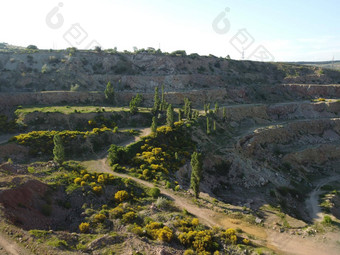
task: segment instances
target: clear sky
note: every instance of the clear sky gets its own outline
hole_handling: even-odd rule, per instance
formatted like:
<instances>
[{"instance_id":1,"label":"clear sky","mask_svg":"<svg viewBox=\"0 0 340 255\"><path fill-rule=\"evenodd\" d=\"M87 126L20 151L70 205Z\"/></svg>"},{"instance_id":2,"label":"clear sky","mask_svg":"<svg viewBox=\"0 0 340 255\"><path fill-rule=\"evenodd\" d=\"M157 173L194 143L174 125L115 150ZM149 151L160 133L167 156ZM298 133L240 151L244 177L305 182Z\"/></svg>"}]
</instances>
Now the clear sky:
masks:
<instances>
[{"instance_id":1,"label":"clear sky","mask_svg":"<svg viewBox=\"0 0 340 255\"><path fill-rule=\"evenodd\" d=\"M21 46L33 44L46 49L58 49L73 46L80 48L87 48L99 43L104 49L117 47L119 51L128 50L132 51L133 47L141 48L154 47L169 52L179 49L185 50L189 53L198 53L204 55L211 54L224 57L229 54L233 59L241 59L244 50L244 59L252 59L256 56L261 56L261 50L266 49L268 60L283 61L318 61L336 59L340 59L340 0L334 0L255 0L122 0L62 0L58 1L42 0L3 0L0 6L0 41Z\"/></svg>"}]
</instances>

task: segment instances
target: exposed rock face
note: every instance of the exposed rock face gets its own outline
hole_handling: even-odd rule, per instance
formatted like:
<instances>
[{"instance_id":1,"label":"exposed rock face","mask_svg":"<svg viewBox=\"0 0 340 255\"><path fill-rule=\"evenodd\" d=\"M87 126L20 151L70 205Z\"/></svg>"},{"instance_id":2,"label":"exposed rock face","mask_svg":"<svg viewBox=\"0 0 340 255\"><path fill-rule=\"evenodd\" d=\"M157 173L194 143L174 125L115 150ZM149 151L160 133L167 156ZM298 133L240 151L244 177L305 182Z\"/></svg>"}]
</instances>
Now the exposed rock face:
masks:
<instances>
[{"instance_id":1,"label":"exposed rock face","mask_svg":"<svg viewBox=\"0 0 340 255\"><path fill-rule=\"evenodd\" d=\"M315 97L317 95L328 97L339 97L339 85L326 86L318 84L337 84L340 80L340 72L329 70L323 70L323 74L319 74L321 69L313 67L291 65L279 63L267 63L247 61L237 61L214 57L203 57L191 56L181 57L162 54L123 54L119 53L113 54L78 51L71 54L67 51L41 51L32 54L9 52L0 52L0 92L7 92L69 91L72 85L78 84L81 91L104 91L107 82L111 81L119 95L116 99L126 103L135 93L143 93L147 101L151 99L154 88L163 84L165 88L165 92L169 93L169 102L175 104L182 103L181 98L185 96L192 97L194 103L209 101L247 103L263 101L276 102L286 99ZM36 101L41 103L48 102L62 102L62 96L67 103L71 101L78 102L98 102L103 100L103 95L90 94L87 98L83 94L62 92L64 94L43 94L25 95L19 104L24 105L27 97L27 102ZM292 85L281 85L296 82L309 85L308 86ZM295 78L290 78L293 73Z\"/></svg>"},{"instance_id":2,"label":"exposed rock face","mask_svg":"<svg viewBox=\"0 0 340 255\"><path fill-rule=\"evenodd\" d=\"M300 150L301 151L293 152L288 154L283 157L283 161L286 162L305 165L310 164L323 164L328 161L340 159L340 145L323 144L316 147L309 148ZM340 138L338 135L337 139L339 142Z\"/></svg>"},{"instance_id":3,"label":"exposed rock face","mask_svg":"<svg viewBox=\"0 0 340 255\"><path fill-rule=\"evenodd\" d=\"M258 154L265 150L264 148L270 144L289 144L290 146L308 144L316 144L325 143L330 141L334 141L334 139L324 135L326 131L331 130L337 133L333 137L339 141L340 135L340 118L335 118L333 119L310 120L290 122L285 125L275 125L264 128L257 129L251 134L246 136L240 140L237 146L245 153L249 155Z\"/></svg>"},{"instance_id":4,"label":"exposed rock face","mask_svg":"<svg viewBox=\"0 0 340 255\"><path fill-rule=\"evenodd\" d=\"M340 85L338 84L319 85L313 84L284 84L282 86L286 92L290 94L294 94L302 98L313 98L322 97L335 98L339 98L340 96Z\"/></svg>"}]
</instances>

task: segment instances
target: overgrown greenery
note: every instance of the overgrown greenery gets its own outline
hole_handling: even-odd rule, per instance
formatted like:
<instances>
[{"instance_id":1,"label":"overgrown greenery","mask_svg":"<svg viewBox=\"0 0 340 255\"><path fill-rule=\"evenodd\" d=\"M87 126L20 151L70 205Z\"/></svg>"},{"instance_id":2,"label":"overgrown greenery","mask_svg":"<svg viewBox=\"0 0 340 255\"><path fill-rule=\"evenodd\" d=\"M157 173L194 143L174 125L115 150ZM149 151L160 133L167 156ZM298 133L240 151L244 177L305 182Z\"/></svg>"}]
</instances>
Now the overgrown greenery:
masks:
<instances>
[{"instance_id":1,"label":"overgrown greenery","mask_svg":"<svg viewBox=\"0 0 340 255\"><path fill-rule=\"evenodd\" d=\"M199 196L200 190L200 184L202 176L202 155L201 153L193 152L193 153L191 156L191 169L192 167L191 177L190 186L193 190L196 198L200 197Z\"/></svg>"},{"instance_id":2,"label":"overgrown greenery","mask_svg":"<svg viewBox=\"0 0 340 255\"><path fill-rule=\"evenodd\" d=\"M114 88L110 81L109 81L106 86L106 88L104 92L105 96L106 99L109 104L114 104L115 96Z\"/></svg>"},{"instance_id":3,"label":"overgrown greenery","mask_svg":"<svg viewBox=\"0 0 340 255\"><path fill-rule=\"evenodd\" d=\"M116 130L114 130L107 128L95 128L91 131L84 132L78 131L71 131L67 130L61 131L34 131L18 135L11 138L10 141L13 141L21 145L28 147L30 155L35 156L41 155L46 156L51 156L53 153L54 144L53 139L55 135L59 135L61 137L62 143L65 149L65 155L71 155L95 151L102 148L102 146L110 144L110 141L115 135Z\"/></svg>"},{"instance_id":4,"label":"overgrown greenery","mask_svg":"<svg viewBox=\"0 0 340 255\"><path fill-rule=\"evenodd\" d=\"M175 122L173 128L168 126L162 126L157 128L156 132L146 137L142 138L142 140L125 147L115 145L111 145L108 156L110 163L117 171L120 167L114 164L124 165L129 165L130 167L129 171L137 174L139 178L156 181L165 180L190 158L190 153L193 151L194 145L188 132L190 128L185 125L184 122Z\"/></svg>"},{"instance_id":5,"label":"overgrown greenery","mask_svg":"<svg viewBox=\"0 0 340 255\"><path fill-rule=\"evenodd\" d=\"M53 150L54 160L55 161L60 164L62 164L63 163L65 158L64 147L62 143L62 140L59 134L55 134L53 138L54 146Z\"/></svg>"},{"instance_id":6,"label":"overgrown greenery","mask_svg":"<svg viewBox=\"0 0 340 255\"><path fill-rule=\"evenodd\" d=\"M130 109L130 113L133 114L137 113L138 112L138 108L142 102L143 101L143 97L139 94L136 95L136 96L131 99L129 105Z\"/></svg>"}]
</instances>

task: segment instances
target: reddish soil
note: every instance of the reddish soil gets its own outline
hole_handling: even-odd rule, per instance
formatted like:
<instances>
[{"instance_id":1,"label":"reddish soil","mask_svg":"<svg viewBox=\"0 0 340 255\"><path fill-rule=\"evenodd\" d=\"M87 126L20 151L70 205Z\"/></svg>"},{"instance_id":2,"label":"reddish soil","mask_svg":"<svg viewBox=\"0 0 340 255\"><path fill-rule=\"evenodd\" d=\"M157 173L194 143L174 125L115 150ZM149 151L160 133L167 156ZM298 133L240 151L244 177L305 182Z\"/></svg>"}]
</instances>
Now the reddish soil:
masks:
<instances>
[{"instance_id":1,"label":"reddish soil","mask_svg":"<svg viewBox=\"0 0 340 255\"><path fill-rule=\"evenodd\" d=\"M16 225L20 225L24 229L37 229L41 228L46 229L51 225L51 219L47 217L42 214L42 209L46 202L42 199L44 195L48 188L47 185L36 180L29 180L22 185L16 188L5 190L0 193L0 203L3 207L6 218Z\"/></svg>"}]
</instances>

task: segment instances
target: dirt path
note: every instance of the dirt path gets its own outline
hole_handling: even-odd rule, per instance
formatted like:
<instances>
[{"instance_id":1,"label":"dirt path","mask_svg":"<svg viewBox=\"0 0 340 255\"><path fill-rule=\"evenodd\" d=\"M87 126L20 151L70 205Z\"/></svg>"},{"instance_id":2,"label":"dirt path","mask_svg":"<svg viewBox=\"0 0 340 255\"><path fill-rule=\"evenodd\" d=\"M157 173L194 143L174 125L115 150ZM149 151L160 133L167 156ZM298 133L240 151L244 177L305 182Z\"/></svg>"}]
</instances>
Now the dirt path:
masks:
<instances>
[{"instance_id":1,"label":"dirt path","mask_svg":"<svg viewBox=\"0 0 340 255\"><path fill-rule=\"evenodd\" d=\"M273 250L279 254L313 255L339 255L338 250L332 246L328 246L324 241L317 240L309 237L305 238L287 233L280 233L276 230L269 229L248 224L240 220L230 218L224 214L214 211L214 210L202 207L194 203L192 199L185 194L176 192L160 187L161 193L173 200L176 206L182 209L186 209L190 213L199 218L201 222L211 226L217 226L225 228L241 228L245 233L253 235L256 239L256 243L267 247ZM154 187L154 184L125 174L113 172L107 163L107 158L103 158L95 161L91 161L87 166L90 170L105 172L110 173L122 178L129 178L147 187ZM148 135L151 131L148 129L143 129L142 133L132 141L124 142L124 146L140 139L141 136ZM340 176L333 176L317 186L322 186L327 183L335 180L340 179Z\"/></svg>"},{"instance_id":2,"label":"dirt path","mask_svg":"<svg viewBox=\"0 0 340 255\"><path fill-rule=\"evenodd\" d=\"M334 247L334 240L330 240L324 239L321 240L315 237L309 237L303 238L302 236L287 234L289 233L279 233L276 231L269 229L267 231L267 246L275 251L279 254L296 255L340 255L338 247Z\"/></svg>"},{"instance_id":3,"label":"dirt path","mask_svg":"<svg viewBox=\"0 0 340 255\"><path fill-rule=\"evenodd\" d=\"M224 214L212 210L207 208L201 207L193 202L191 198L184 194L174 192L170 190L159 187L162 194L174 201L175 205L181 209L185 209L196 217L200 219L201 222L211 226L217 226L225 228L241 228L246 233L255 236L257 245L258 244L266 246L279 254L311 255L340 255L337 249L323 240L318 240L314 237L303 238L302 236L292 235L288 233L280 233L276 230L256 226L248 224L240 220L230 218ZM107 159L104 158L96 161L96 164L91 166L92 170L102 169L101 171L113 174L118 177L124 178L128 178L147 187L154 187L154 184L125 174L113 172L107 163Z\"/></svg>"},{"instance_id":4,"label":"dirt path","mask_svg":"<svg viewBox=\"0 0 340 255\"><path fill-rule=\"evenodd\" d=\"M124 130L128 129L132 129L137 130L141 132L139 135L132 138L117 145L122 146L127 146L132 143L135 142L139 141L141 138L142 137L149 135L151 132L151 128L149 127L147 128L124 128Z\"/></svg>"},{"instance_id":5,"label":"dirt path","mask_svg":"<svg viewBox=\"0 0 340 255\"><path fill-rule=\"evenodd\" d=\"M1 233L0 234L0 246L3 250L0 249L0 254L19 255L30 255L31 253L27 251L26 251L22 248L16 243L15 242L10 240Z\"/></svg>"},{"instance_id":6,"label":"dirt path","mask_svg":"<svg viewBox=\"0 0 340 255\"><path fill-rule=\"evenodd\" d=\"M159 188L162 194L168 197L173 200L176 206L181 209L186 209L190 213L194 215L198 218L204 223L210 226L219 226L225 228L240 228L244 231L260 239L266 239L266 234L263 228L255 226L245 223L240 220L227 218L226 215L223 214L204 207L200 207L184 194L178 193L176 194L174 191L160 187ZM104 158L97 161L99 169L103 172L110 173L118 177L125 178L129 178L134 181L141 184L146 187L152 188L155 184L130 176L130 175L114 172L110 168L107 163L107 159Z\"/></svg>"},{"instance_id":7,"label":"dirt path","mask_svg":"<svg viewBox=\"0 0 340 255\"><path fill-rule=\"evenodd\" d=\"M315 221L322 221L323 217L322 218L323 214L319 205L319 196L321 193L320 188L328 183L340 180L340 175L334 175L336 176L331 176L323 179L319 181L314 189L310 194L308 199L306 201L306 207L308 211L311 218Z\"/></svg>"}]
</instances>

